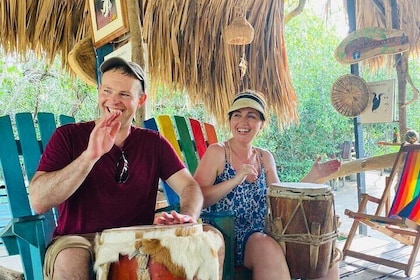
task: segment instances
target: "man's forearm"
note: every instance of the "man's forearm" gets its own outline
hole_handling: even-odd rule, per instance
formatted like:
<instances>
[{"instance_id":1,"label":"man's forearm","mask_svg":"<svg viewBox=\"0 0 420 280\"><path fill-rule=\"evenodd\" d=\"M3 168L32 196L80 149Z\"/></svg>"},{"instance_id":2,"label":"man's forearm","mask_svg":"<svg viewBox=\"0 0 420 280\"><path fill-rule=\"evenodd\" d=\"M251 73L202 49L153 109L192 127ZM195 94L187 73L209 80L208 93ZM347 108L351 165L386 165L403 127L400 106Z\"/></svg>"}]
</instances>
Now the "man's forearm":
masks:
<instances>
[{"instance_id":1,"label":"man's forearm","mask_svg":"<svg viewBox=\"0 0 420 280\"><path fill-rule=\"evenodd\" d=\"M51 172L37 172L31 182L30 181L29 192L30 200L32 208L38 213L43 213L63 202L67 199L78 189L89 173L97 160L90 159L83 153L71 163L65 167L63 169Z\"/></svg>"},{"instance_id":2,"label":"man's forearm","mask_svg":"<svg viewBox=\"0 0 420 280\"><path fill-rule=\"evenodd\" d=\"M195 185L190 185L186 187L185 187L180 197L181 205L180 213L183 214L188 215L192 217L196 220L198 220L199 216L200 216L203 204L203 196L200 189Z\"/></svg>"}]
</instances>

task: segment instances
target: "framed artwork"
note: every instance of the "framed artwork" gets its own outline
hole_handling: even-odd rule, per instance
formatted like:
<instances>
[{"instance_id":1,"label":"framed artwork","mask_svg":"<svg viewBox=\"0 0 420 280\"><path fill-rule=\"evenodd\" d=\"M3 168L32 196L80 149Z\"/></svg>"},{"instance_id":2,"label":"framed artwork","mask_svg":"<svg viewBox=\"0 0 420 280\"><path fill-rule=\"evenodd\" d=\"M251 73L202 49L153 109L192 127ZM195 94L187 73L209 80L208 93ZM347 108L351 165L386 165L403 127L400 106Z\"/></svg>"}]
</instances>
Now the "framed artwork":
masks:
<instances>
[{"instance_id":1,"label":"framed artwork","mask_svg":"<svg viewBox=\"0 0 420 280\"><path fill-rule=\"evenodd\" d=\"M361 123L385 123L398 121L395 107L396 103L395 88L395 80L394 79L390 80L387 80L375 82L371 82L367 83L369 87L370 92L369 100L366 108L360 115L360 119Z\"/></svg>"},{"instance_id":2,"label":"framed artwork","mask_svg":"<svg viewBox=\"0 0 420 280\"><path fill-rule=\"evenodd\" d=\"M95 48L98 48L129 31L128 21L126 7L126 0L89 0L89 11L91 15L92 28L93 34L93 44Z\"/></svg>"}]
</instances>

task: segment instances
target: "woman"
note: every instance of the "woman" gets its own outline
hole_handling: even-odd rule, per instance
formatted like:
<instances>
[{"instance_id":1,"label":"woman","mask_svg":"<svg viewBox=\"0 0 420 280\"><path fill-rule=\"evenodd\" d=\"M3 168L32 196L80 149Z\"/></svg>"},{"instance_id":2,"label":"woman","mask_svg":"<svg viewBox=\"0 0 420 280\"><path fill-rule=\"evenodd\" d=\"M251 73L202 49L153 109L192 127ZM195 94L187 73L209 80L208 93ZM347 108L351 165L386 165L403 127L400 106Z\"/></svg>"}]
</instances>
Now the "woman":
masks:
<instances>
[{"instance_id":1,"label":"woman","mask_svg":"<svg viewBox=\"0 0 420 280\"><path fill-rule=\"evenodd\" d=\"M229 111L229 121L232 137L227 141L209 146L198 167L194 177L201 186L204 197L204 211L233 211L235 215L235 255L236 265L242 265L252 270L254 279L291 279L284 253L276 240L264 233L267 210L267 186L280 182L277 173L274 157L269 151L252 146L252 142L263 127L267 117L266 110L266 103L261 93L247 89L236 96ZM340 167L340 162L336 160L320 163L320 157L315 162L310 172L303 178L301 182L313 182L334 172ZM338 266L335 264L324 279L338 279Z\"/></svg>"}]
</instances>

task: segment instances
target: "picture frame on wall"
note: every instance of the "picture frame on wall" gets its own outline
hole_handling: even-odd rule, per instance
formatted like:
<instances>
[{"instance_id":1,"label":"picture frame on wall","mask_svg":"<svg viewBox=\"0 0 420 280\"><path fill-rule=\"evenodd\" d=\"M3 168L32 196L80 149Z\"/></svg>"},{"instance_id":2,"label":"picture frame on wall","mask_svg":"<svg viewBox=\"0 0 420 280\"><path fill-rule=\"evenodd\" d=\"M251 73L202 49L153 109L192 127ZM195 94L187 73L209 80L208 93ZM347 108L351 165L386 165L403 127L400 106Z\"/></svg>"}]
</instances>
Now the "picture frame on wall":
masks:
<instances>
[{"instance_id":1,"label":"picture frame on wall","mask_svg":"<svg viewBox=\"0 0 420 280\"><path fill-rule=\"evenodd\" d=\"M91 17L93 37L93 44L96 49L110 42L116 38L128 32L129 28L127 14L127 9L125 0L89 0L89 10Z\"/></svg>"},{"instance_id":2,"label":"picture frame on wall","mask_svg":"<svg viewBox=\"0 0 420 280\"><path fill-rule=\"evenodd\" d=\"M128 41L127 43L115 50L107 55L104 56L104 61L110 59L108 58L116 57L120 57L126 60L127 61L132 61L132 53L131 49L132 49L131 41Z\"/></svg>"},{"instance_id":3,"label":"picture frame on wall","mask_svg":"<svg viewBox=\"0 0 420 280\"><path fill-rule=\"evenodd\" d=\"M370 90L370 94L368 103L367 107L360 115L360 119L361 123L365 124L370 123L384 123L397 122L398 118L396 112L396 100L395 87L396 87L394 78L389 80L386 80L373 82L369 82L368 85Z\"/></svg>"}]
</instances>

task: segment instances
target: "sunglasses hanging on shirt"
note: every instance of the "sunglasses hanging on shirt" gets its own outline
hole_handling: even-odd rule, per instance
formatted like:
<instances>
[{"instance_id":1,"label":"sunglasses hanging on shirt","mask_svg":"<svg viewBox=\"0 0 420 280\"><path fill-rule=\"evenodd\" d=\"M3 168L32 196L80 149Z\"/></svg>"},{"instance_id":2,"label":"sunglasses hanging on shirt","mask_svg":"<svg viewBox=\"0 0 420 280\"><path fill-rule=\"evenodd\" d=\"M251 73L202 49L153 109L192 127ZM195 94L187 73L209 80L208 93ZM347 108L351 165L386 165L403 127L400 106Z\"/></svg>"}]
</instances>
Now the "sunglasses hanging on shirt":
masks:
<instances>
[{"instance_id":1,"label":"sunglasses hanging on shirt","mask_svg":"<svg viewBox=\"0 0 420 280\"><path fill-rule=\"evenodd\" d=\"M115 177L115 179L118 184L122 184L126 182L128 180L129 174L128 165L128 161L126 157L124 151L122 151L119 159L116 166Z\"/></svg>"}]
</instances>

